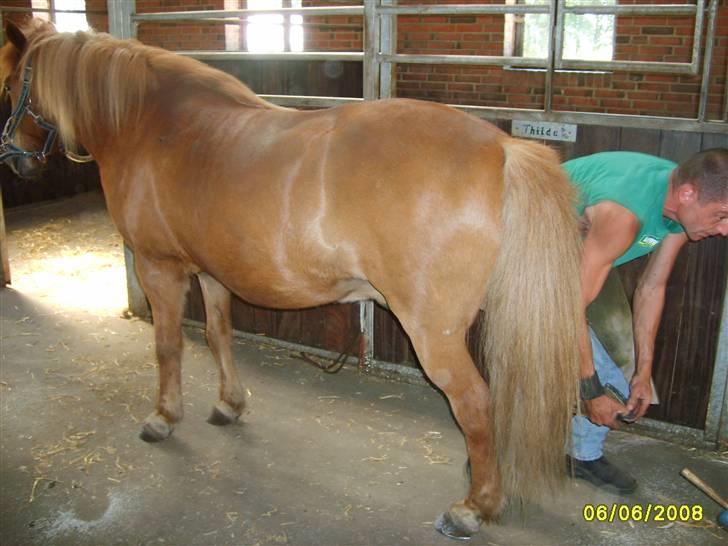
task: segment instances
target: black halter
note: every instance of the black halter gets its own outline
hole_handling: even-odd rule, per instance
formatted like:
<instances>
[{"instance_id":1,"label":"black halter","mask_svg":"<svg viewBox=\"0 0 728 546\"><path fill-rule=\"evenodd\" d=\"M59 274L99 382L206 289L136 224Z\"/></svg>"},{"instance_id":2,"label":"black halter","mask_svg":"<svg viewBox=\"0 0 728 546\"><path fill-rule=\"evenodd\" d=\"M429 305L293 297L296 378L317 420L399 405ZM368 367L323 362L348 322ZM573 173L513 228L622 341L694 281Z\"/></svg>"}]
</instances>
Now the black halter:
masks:
<instances>
[{"instance_id":1,"label":"black halter","mask_svg":"<svg viewBox=\"0 0 728 546\"><path fill-rule=\"evenodd\" d=\"M0 137L0 161L6 161L15 157L31 158L43 162L51 150L57 135L57 128L43 119L40 115L35 113L31 107L30 88L32 77L32 68L29 63L24 69L23 84L17 105L6 122ZM21 122L27 113L39 127L48 132L42 150L37 151L28 151L11 142ZM10 91L6 84L5 91Z\"/></svg>"}]
</instances>

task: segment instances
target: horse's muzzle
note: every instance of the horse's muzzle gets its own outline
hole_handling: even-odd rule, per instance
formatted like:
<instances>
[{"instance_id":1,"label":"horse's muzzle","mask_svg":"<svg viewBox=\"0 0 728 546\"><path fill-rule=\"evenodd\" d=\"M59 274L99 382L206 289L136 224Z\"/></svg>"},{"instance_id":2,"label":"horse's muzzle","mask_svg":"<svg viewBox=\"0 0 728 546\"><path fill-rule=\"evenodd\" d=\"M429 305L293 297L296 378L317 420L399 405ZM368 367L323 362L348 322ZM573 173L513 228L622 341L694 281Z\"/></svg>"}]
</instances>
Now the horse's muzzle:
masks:
<instances>
[{"instance_id":1,"label":"horse's muzzle","mask_svg":"<svg viewBox=\"0 0 728 546\"><path fill-rule=\"evenodd\" d=\"M17 156L13 156L6 159L5 162L18 177L28 180L35 180L39 178L44 169L44 164L36 159L31 157Z\"/></svg>"}]
</instances>

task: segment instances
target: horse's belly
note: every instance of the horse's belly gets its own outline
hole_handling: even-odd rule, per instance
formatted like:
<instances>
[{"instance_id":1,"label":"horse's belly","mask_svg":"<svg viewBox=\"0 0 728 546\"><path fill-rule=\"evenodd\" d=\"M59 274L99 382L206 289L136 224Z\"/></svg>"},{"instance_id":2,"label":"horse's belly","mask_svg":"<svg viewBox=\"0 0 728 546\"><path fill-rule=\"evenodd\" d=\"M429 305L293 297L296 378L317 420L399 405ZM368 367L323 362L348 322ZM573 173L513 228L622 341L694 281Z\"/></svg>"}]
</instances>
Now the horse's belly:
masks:
<instances>
[{"instance_id":1,"label":"horse's belly","mask_svg":"<svg viewBox=\"0 0 728 546\"><path fill-rule=\"evenodd\" d=\"M312 269L303 268L300 270L289 267L261 267L262 264L242 266L213 274L236 295L247 302L264 307L288 309L312 307L336 302L345 303L369 299L373 299L382 305L386 305L384 298L367 280L358 278L331 276L324 277L311 273ZM216 269L203 267L202 269Z\"/></svg>"}]
</instances>

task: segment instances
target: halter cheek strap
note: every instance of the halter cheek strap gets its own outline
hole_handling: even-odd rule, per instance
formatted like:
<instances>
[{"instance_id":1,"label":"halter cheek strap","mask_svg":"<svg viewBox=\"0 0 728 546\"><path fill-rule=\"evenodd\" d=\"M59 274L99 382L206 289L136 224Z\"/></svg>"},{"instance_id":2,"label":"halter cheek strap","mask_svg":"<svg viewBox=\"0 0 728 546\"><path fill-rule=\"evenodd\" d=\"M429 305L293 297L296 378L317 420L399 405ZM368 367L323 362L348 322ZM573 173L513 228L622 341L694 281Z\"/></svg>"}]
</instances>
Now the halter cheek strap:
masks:
<instances>
[{"instance_id":1,"label":"halter cheek strap","mask_svg":"<svg viewBox=\"0 0 728 546\"><path fill-rule=\"evenodd\" d=\"M0 161L6 161L14 157L30 158L44 162L53 147L57 134L57 128L43 119L43 117L33 111L31 106L30 89L32 78L32 67L29 62L24 70L22 87L17 105L6 122L0 137ZM38 151L29 151L22 148L13 143L13 139L17 130L26 114L32 118L36 125L47 132L46 139L42 149Z\"/></svg>"}]
</instances>

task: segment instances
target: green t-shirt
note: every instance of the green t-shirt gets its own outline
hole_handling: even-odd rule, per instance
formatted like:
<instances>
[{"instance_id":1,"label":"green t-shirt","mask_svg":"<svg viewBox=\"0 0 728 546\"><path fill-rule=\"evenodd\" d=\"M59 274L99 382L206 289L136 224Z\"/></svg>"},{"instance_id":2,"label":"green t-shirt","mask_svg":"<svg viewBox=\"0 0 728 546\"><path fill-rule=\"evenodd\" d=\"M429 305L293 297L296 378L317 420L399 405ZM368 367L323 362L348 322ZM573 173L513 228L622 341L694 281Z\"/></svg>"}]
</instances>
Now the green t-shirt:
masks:
<instances>
[{"instance_id":1,"label":"green t-shirt","mask_svg":"<svg viewBox=\"0 0 728 546\"><path fill-rule=\"evenodd\" d=\"M582 215L586 207L594 205L602 201L612 201L630 210L638 219L641 225L639 233L628 250L613 263L615 267L652 252L669 233L683 233L682 225L663 216L662 212L669 183L670 174L677 165L671 161L645 154L633 152L603 152L567 161L563 165L579 194L578 214Z\"/></svg>"}]
</instances>

